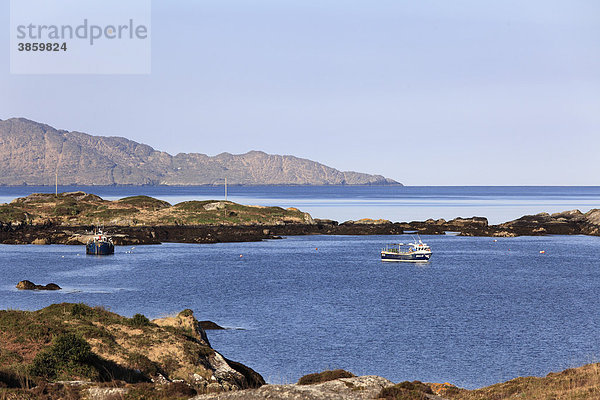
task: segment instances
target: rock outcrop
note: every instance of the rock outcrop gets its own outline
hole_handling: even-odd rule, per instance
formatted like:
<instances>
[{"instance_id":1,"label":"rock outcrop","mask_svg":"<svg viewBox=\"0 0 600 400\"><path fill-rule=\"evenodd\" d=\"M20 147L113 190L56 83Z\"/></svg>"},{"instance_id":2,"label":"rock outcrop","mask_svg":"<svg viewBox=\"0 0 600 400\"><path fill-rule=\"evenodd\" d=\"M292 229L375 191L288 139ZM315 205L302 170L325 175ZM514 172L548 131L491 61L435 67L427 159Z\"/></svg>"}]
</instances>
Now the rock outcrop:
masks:
<instances>
[{"instance_id":1,"label":"rock outcrop","mask_svg":"<svg viewBox=\"0 0 600 400\"><path fill-rule=\"evenodd\" d=\"M194 316L192 310L188 309L181 311L176 317L168 317L152 320L152 322L159 326L169 326L184 330L189 332L203 343L210 346L208 338L205 331L199 322Z\"/></svg>"},{"instance_id":2,"label":"rock outcrop","mask_svg":"<svg viewBox=\"0 0 600 400\"><path fill-rule=\"evenodd\" d=\"M354 225L352 224L361 225L378 225L391 224L392 222L388 220L384 219L378 219L362 218L364 219L354 220L349 220L342 223L344 225Z\"/></svg>"},{"instance_id":3,"label":"rock outcrop","mask_svg":"<svg viewBox=\"0 0 600 400\"><path fill-rule=\"evenodd\" d=\"M226 328L222 327L214 322L210 321L199 321L200 326L205 330L226 330L224 329Z\"/></svg>"},{"instance_id":4,"label":"rock outcrop","mask_svg":"<svg viewBox=\"0 0 600 400\"><path fill-rule=\"evenodd\" d=\"M291 400L331 400L348 399L353 400L372 399L377 398L377 396L383 388L394 386L394 383L384 378L377 376L359 376L361 377L342 378L322 383L311 385L300 385L296 384L280 385L266 385L254 390L247 390L236 392L200 395L192 399L195 400L206 400L211 399L234 400L288 399Z\"/></svg>"},{"instance_id":5,"label":"rock outcrop","mask_svg":"<svg viewBox=\"0 0 600 400\"><path fill-rule=\"evenodd\" d=\"M50 283L45 285L38 285L28 280L24 280L19 282L15 287L19 290L47 290L52 291L57 290L61 290L60 286L54 283Z\"/></svg>"},{"instance_id":6,"label":"rock outcrop","mask_svg":"<svg viewBox=\"0 0 600 400\"><path fill-rule=\"evenodd\" d=\"M193 393L219 392L261 387L265 383L264 379L249 367L227 359L209 345L207 337L190 310L185 310L175 317L150 321L140 313L131 318L120 316L99 307L92 307L82 304L61 303L37 311L29 312L12 310L0 311L0 351L10 349L12 356L8 358L0 358L0 371L13 370L17 367L28 367L29 374L38 379L54 380L59 376L64 380L74 380L86 382L123 381L128 383L153 382L160 386L181 382ZM77 354L87 354L76 359L61 359L75 353L56 351L57 340L62 341L58 348L77 348ZM27 337L27 345L23 345L23 337Z\"/></svg>"},{"instance_id":7,"label":"rock outcrop","mask_svg":"<svg viewBox=\"0 0 600 400\"><path fill-rule=\"evenodd\" d=\"M201 185L223 184L225 176L230 184L259 185L344 185L399 184L395 181L381 176L348 171L343 172L316 162L291 156L271 155L257 150L238 155L223 153L213 157L195 153L171 155L154 149L150 146L119 137L92 136L84 133L59 130L47 125L21 118L13 118L0 122L0 185L54 185L56 172L59 176L60 183L64 185Z\"/></svg>"}]
</instances>

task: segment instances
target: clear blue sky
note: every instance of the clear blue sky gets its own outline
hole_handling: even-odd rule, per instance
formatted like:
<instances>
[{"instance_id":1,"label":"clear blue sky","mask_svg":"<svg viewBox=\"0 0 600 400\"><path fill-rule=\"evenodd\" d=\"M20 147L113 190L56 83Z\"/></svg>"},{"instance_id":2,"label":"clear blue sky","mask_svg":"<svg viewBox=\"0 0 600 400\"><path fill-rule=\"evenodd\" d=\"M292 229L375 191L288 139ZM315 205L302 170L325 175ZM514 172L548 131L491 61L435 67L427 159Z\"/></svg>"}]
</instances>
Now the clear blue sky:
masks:
<instances>
[{"instance_id":1,"label":"clear blue sky","mask_svg":"<svg viewBox=\"0 0 600 400\"><path fill-rule=\"evenodd\" d=\"M467 1L387 1L275 0L235 1L167 0L152 2L152 74L144 76L9 75L8 31L0 37L0 120L19 115L61 128L99 135L123 136L168 152L239 153L255 150L305 157L339 169L381 174L410 185L600 185L600 4L597 0ZM9 25L9 1L0 0L0 27Z\"/></svg>"}]
</instances>

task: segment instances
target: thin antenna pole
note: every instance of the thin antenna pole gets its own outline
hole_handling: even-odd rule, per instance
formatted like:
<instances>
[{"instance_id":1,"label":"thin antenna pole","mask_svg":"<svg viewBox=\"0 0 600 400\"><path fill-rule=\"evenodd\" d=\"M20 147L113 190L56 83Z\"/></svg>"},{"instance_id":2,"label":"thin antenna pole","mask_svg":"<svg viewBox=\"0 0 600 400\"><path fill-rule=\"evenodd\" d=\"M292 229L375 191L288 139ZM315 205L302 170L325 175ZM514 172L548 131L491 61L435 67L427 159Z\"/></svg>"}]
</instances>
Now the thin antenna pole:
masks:
<instances>
[{"instance_id":1,"label":"thin antenna pole","mask_svg":"<svg viewBox=\"0 0 600 400\"><path fill-rule=\"evenodd\" d=\"M227 177L225 177L225 201L227 201Z\"/></svg>"},{"instance_id":2,"label":"thin antenna pole","mask_svg":"<svg viewBox=\"0 0 600 400\"><path fill-rule=\"evenodd\" d=\"M58 179L58 175L56 171L55 176L55 195L57 198L57 193Z\"/></svg>"}]
</instances>

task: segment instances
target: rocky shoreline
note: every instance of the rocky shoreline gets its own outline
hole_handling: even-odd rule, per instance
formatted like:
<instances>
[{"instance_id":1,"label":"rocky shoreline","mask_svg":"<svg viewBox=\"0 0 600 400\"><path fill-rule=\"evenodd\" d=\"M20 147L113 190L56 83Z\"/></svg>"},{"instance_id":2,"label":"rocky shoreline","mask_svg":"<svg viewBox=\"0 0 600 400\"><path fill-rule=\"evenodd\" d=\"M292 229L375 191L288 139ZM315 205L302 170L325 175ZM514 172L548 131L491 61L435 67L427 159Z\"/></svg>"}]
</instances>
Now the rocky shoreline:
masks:
<instances>
[{"instance_id":1,"label":"rocky shoreline","mask_svg":"<svg viewBox=\"0 0 600 400\"><path fill-rule=\"evenodd\" d=\"M173 205L161 200L145 196L135 196L113 201L105 200L95 195L82 192L69 192L60 194L36 193L14 200L8 204L0 204L0 244L53 244L84 245L91 236L95 224L102 223L116 245L160 244L166 242L189 243L206 243L258 241L296 235L396 235L406 233L441 235L451 232L464 236L513 237L527 235L537 236L549 234L572 235L600 235L600 209L594 209L586 213L575 210L552 214L544 213L524 216L515 220L491 226L485 217L460 218L405 222L365 219L341 222L324 219L314 219L307 213L295 208L252 206L217 200L187 201Z\"/></svg>"},{"instance_id":2,"label":"rocky shoreline","mask_svg":"<svg viewBox=\"0 0 600 400\"><path fill-rule=\"evenodd\" d=\"M118 398L163 400L172 399L256 399L371 399L470 400L540 398L548 399L563 398L594 399L600 397L600 364L590 364L541 377L522 377L475 390L467 390L448 383L429 383L417 381L396 383L379 376L356 376L345 370L330 370L302 376L297 383L267 384L261 375L249 367L224 357L211 346L203 325L213 328L218 326L210 321L197 321L192 310L187 309L173 316L150 320L140 313L128 318L111 312L102 307L90 307L84 304L60 303L35 311L0 310L0 398L88 399L113 400Z\"/></svg>"},{"instance_id":3,"label":"rocky shoreline","mask_svg":"<svg viewBox=\"0 0 600 400\"><path fill-rule=\"evenodd\" d=\"M284 236L307 235L395 235L407 233L417 233L425 235L443 235L450 231L463 236L515 237L520 236L563 235L589 235L600 236L600 210L595 209L585 213L575 210L552 214L544 213L525 216L515 220L491 226L485 217L457 218L447 221L443 219L393 223L386 220L371 220L347 221L340 224L336 221L315 219L307 223L258 224L246 225L167 225L145 226L106 226L105 231L109 232L116 245L160 244L165 242L188 243L207 243L259 241L267 239L278 239ZM86 243L93 226L68 226L50 223L38 224L18 223L0 223L0 244L55 244L82 245Z\"/></svg>"},{"instance_id":4,"label":"rocky shoreline","mask_svg":"<svg viewBox=\"0 0 600 400\"><path fill-rule=\"evenodd\" d=\"M84 304L60 303L35 311L0 310L0 398L4 398L2 388L14 388L15 398L29 398L26 393L37 388L47 389L51 385L64 385L61 390L88 391L92 389L100 392L108 386L97 386L102 383L109 383L109 389L122 388L122 392L151 391L168 388L172 390L183 390L190 397L197 394L257 388L266 384L261 375L245 365L228 359L212 348L205 331L189 308L173 316L150 320L140 313L128 318L111 312L102 307L91 307ZM59 393L55 396L48 392L48 398L66 398Z\"/></svg>"}]
</instances>

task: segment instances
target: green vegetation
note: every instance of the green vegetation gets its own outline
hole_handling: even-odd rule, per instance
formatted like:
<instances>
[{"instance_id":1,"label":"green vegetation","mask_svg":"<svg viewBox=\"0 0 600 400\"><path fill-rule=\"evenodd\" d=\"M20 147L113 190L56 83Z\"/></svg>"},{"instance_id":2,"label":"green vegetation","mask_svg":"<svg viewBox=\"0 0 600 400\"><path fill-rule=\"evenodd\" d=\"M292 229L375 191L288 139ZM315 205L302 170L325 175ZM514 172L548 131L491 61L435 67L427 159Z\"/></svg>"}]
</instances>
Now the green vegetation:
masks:
<instances>
[{"instance_id":1,"label":"green vegetation","mask_svg":"<svg viewBox=\"0 0 600 400\"><path fill-rule=\"evenodd\" d=\"M96 360L90 346L83 338L72 333L65 333L56 337L51 347L37 354L34 359L30 369L31 375L54 379L61 377L70 378L74 377L98 380L99 374L93 365Z\"/></svg>"},{"instance_id":2,"label":"green vegetation","mask_svg":"<svg viewBox=\"0 0 600 400\"><path fill-rule=\"evenodd\" d=\"M208 204L217 202L217 200L212 200L198 201L194 200L192 201L185 201L177 204L173 206L175 209L194 212L206 212L204 206Z\"/></svg>"},{"instance_id":3,"label":"green vegetation","mask_svg":"<svg viewBox=\"0 0 600 400\"><path fill-rule=\"evenodd\" d=\"M355 375L347 371L340 369L334 370L328 370L318 373L314 373L306 375L300 378L298 382L299 385L307 385L321 383L341 378L350 378L355 376Z\"/></svg>"},{"instance_id":4,"label":"green vegetation","mask_svg":"<svg viewBox=\"0 0 600 400\"><path fill-rule=\"evenodd\" d=\"M171 207L171 204L165 201L142 195L134 196L119 199L118 203L130 205L137 208L146 209L157 210L168 207Z\"/></svg>"},{"instance_id":5,"label":"green vegetation","mask_svg":"<svg viewBox=\"0 0 600 400\"><path fill-rule=\"evenodd\" d=\"M28 219L28 214L21 209L13 206L9 204L0 205L0 222L7 223L24 221Z\"/></svg>"},{"instance_id":6,"label":"green vegetation","mask_svg":"<svg viewBox=\"0 0 600 400\"><path fill-rule=\"evenodd\" d=\"M133 316L130 321L130 324L132 327L139 328L150 325L150 321L147 317L142 314L137 313Z\"/></svg>"}]
</instances>

